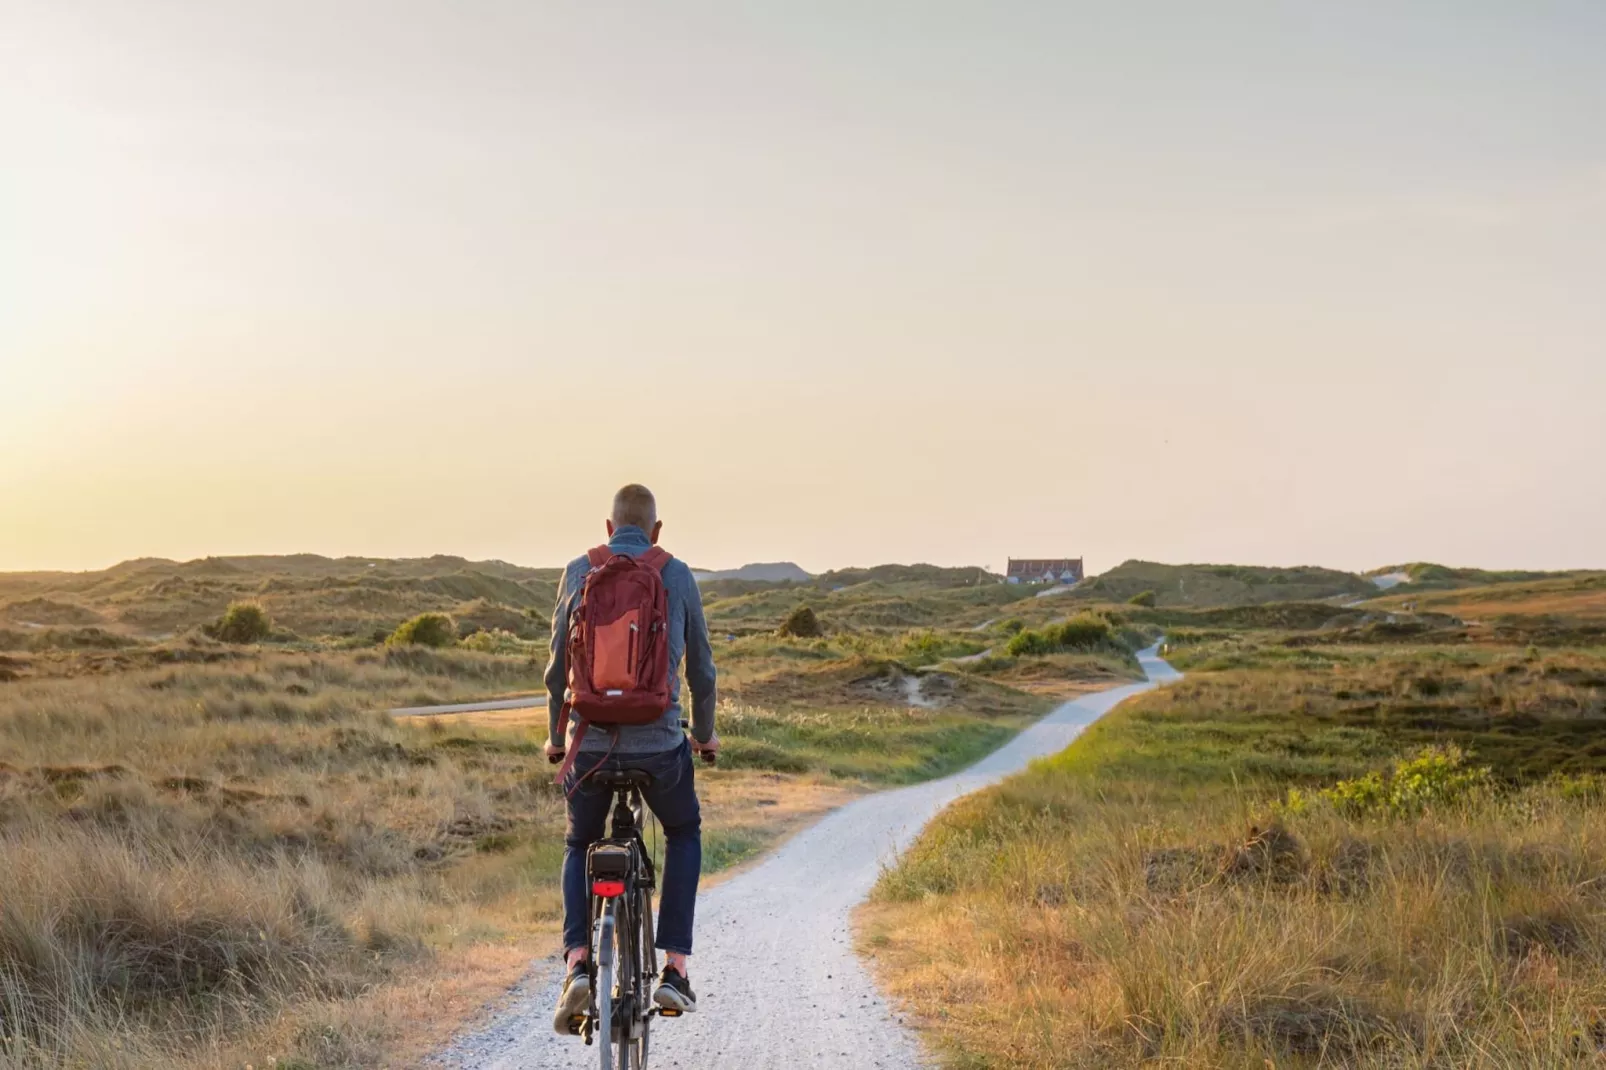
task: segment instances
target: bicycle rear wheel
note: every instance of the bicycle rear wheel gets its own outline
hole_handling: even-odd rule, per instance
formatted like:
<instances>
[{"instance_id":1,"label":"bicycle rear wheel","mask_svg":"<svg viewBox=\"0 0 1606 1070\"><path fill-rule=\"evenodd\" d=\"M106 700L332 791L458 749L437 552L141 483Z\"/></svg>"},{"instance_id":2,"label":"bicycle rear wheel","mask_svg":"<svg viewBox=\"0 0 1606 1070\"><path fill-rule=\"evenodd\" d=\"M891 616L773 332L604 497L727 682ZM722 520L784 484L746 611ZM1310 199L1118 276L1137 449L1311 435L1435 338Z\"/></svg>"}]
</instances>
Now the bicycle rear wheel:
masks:
<instances>
[{"instance_id":1,"label":"bicycle rear wheel","mask_svg":"<svg viewBox=\"0 0 1606 1070\"><path fill-rule=\"evenodd\" d=\"M617 1043L616 1064L617 1070L630 1070L633 1056L633 1032L637 1010L633 996L634 989L635 959L631 939L635 925L628 898L615 900L618 905L615 933L615 951L617 966L617 991L616 995Z\"/></svg>"},{"instance_id":2,"label":"bicycle rear wheel","mask_svg":"<svg viewBox=\"0 0 1606 1070\"><path fill-rule=\"evenodd\" d=\"M623 903L617 922L616 935L617 968L621 1014L619 1026L617 1070L645 1070L648 1047L650 992L642 970L647 944L643 939L644 930L641 893L633 891Z\"/></svg>"},{"instance_id":3,"label":"bicycle rear wheel","mask_svg":"<svg viewBox=\"0 0 1606 1070\"><path fill-rule=\"evenodd\" d=\"M648 1058L651 1020L649 1015L657 972L652 910L652 896L650 892L643 890L638 893L636 910L638 922L638 975L641 979L640 996L643 1013L640 1036L636 1044L635 1063L632 1070L645 1070Z\"/></svg>"},{"instance_id":4,"label":"bicycle rear wheel","mask_svg":"<svg viewBox=\"0 0 1606 1070\"><path fill-rule=\"evenodd\" d=\"M615 946L616 922L614 901L610 899L606 904L598 929L597 952L597 983L596 1000L598 1016L593 1034L599 1049L601 1070L615 1070L613 1059L613 1035L614 1007L613 993L615 976Z\"/></svg>"}]
</instances>

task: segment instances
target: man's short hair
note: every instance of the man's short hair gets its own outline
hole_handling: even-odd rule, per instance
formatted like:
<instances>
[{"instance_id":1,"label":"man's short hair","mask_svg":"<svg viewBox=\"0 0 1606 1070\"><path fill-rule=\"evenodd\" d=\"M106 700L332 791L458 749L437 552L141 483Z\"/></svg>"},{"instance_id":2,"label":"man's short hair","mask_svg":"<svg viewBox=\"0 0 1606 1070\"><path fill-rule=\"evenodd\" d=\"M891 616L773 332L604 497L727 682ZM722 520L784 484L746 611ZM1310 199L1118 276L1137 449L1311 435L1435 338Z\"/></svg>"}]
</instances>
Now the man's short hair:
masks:
<instances>
[{"instance_id":1,"label":"man's short hair","mask_svg":"<svg viewBox=\"0 0 1606 1070\"><path fill-rule=\"evenodd\" d=\"M621 488L614 497L612 512L612 521L615 526L632 525L648 531L657 523L656 501L653 493L641 484L630 484Z\"/></svg>"}]
</instances>

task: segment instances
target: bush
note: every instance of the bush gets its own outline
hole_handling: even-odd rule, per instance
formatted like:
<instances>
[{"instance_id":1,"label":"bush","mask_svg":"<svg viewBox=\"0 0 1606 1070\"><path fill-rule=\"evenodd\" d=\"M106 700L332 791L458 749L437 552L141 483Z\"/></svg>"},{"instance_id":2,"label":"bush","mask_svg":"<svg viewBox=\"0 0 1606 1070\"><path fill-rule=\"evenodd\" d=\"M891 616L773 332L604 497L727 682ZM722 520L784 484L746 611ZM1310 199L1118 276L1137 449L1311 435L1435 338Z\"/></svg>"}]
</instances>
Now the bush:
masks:
<instances>
[{"instance_id":1,"label":"bush","mask_svg":"<svg viewBox=\"0 0 1606 1070\"><path fill-rule=\"evenodd\" d=\"M272 628L271 621L263 607L259 603L239 601L231 603L213 627L211 633L214 638L231 643L255 643L263 641L270 635Z\"/></svg>"},{"instance_id":2,"label":"bush","mask_svg":"<svg viewBox=\"0 0 1606 1070\"><path fill-rule=\"evenodd\" d=\"M511 632L499 629L475 631L459 641L458 645L463 649L490 654L520 654L533 653L539 645L535 642L523 640Z\"/></svg>"},{"instance_id":3,"label":"bush","mask_svg":"<svg viewBox=\"0 0 1606 1070\"><path fill-rule=\"evenodd\" d=\"M978 653L987 647L985 643L976 639L946 634L930 629L907 632L899 642L897 652L902 659L914 665L926 665L949 658L967 656Z\"/></svg>"},{"instance_id":4,"label":"bush","mask_svg":"<svg viewBox=\"0 0 1606 1070\"><path fill-rule=\"evenodd\" d=\"M813 609L806 605L798 605L791 612L778 628L778 635L795 638L817 638L823 635L823 629Z\"/></svg>"},{"instance_id":5,"label":"bush","mask_svg":"<svg viewBox=\"0 0 1606 1070\"><path fill-rule=\"evenodd\" d=\"M1157 597L1156 592L1152 590L1145 590L1135 595L1128 600L1128 604L1141 607L1151 608L1156 605Z\"/></svg>"},{"instance_id":6,"label":"bush","mask_svg":"<svg viewBox=\"0 0 1606 1070\"><path fill-rule=\"evenodd\" d=\"M456 627L452 617L441 613L422 613L401 624L388 639L388 644L400 646L421 646L440 648L453 645L456 640Z\"/></svg>"},{"instance_id":7,"label":"bush","mask_svg":"<svg viewBox=\"0 0 1606 1070\"><path fill-rule=\"evenodd\" d=\"M1005 653L1011 657L1038 655L1053 653L1060 647L1046 632L1031 630L1024 630L1013 635L1005 647Z\"/></svg>"},{"instance_id":8,"label":"bush","mask_svg":"<svg viewBox=\"0 0 1606 1070\"><path fill-rule=\"evenodd\" d=\"M1398 760L1388 775L1374 771L1362 777L1343 781L1319 793L1319 798L1346 816L1354 818L1374 817L1399 818L1414 816L1432 807L1459 805L1487 792L1492 784L1491 770L1486 767L1467 767L1462 750L1454 746L1426 748L1409 757Z\"/></svg>"},{"instance_id":9,"label":"bush","mask_svg":"<svg viewBox=\"0 0 1606 1070\"><path fill-rule=\"evenodd\" d=\"M1109 621L1103 617L1090 613L1082 613L1049 630L1050 636L1059 647L1074 649L1084 649L1109 644L1114 639Z\"/></svg>"},{"instance_id":10,"label":"bush","mask_svg":"<svg viewBox=\"0 0 1606 1070\"><path fill-rule=\"evenodd\" d=\"M1004 648L1006 654L1012 657L1049 654L1069 650L1087 650L1110 645L1116 640L1109 620L1097 614L1084 612L1060 624L1048 626L1041 630L1022 630L1013 635Z\"/></svg>"},{"instance_id":11,"label":"bush","mask_svg":"<svg viewBox=\"0 0 1606 1070\"><path fill-rule=\"evenodd\" d=\"M1024 621L1017 617L1012 617L999 622L996 626L997 630L1006 635L1012 636L1019 633L1024 630L1026 626Z\"/></svg>"}]
</instances>

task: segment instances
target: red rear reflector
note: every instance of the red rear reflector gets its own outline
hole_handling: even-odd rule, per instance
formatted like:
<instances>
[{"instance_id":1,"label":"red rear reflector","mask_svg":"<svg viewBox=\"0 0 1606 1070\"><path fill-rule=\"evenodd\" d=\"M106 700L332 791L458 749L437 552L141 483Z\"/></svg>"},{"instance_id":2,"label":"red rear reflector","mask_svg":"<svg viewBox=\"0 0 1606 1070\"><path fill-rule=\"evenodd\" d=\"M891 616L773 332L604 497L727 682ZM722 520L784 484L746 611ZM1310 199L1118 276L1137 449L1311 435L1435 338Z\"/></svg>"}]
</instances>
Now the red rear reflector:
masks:
<instances>
[{"instance_id":1,"label":"red rear reflector","mask_svg":"<svg viewBox=\"0 0 1606 1070\"><path fill-rule=\"evenodd\" d=\"M616 897L622 895L625 889L624 881L606 881L600 880L592 882L592 890L595 895L606 898Z\"/></svg>"}]
</instances>

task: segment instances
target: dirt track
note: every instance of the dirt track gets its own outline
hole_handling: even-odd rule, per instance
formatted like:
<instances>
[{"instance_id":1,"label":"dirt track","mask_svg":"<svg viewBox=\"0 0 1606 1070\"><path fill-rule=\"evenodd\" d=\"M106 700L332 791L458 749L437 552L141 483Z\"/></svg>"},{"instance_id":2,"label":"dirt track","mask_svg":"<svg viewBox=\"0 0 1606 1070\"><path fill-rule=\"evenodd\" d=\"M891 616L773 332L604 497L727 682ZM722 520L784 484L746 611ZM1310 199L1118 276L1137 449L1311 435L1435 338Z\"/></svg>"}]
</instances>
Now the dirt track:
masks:
<instances>
[{"instance_id":1,"label":"dirt track","mask_svg":"<svg viewBox=\"0 0 1606 1070\"><path fill-rule=\"evenodd\" d=\"M654 1023L650 1066L706 1070L750 1070L797 1065L855 1068L912 1068L922 1065L917 1041L882 999L852 951L848 917L873 886L883 863L910 843L922 826L951 801L1022 769L1031 759L1064 749L1087 725L1122 700L1177 676L1152 648L1139 655L1151 682L1120 687L1069 701L995 753L962 772L938 781L864 797L828 815L751 869L709 890L700 900L692 975L700 1010L679 1020ZM436 1065L487 1070L540 1070L597 1065L597 1050L551 1033L550 1017L561 975L557 961L539 964L508 1006L481 1030L459 1038L437 1058Z\"/></svg>"}]
</instances>

